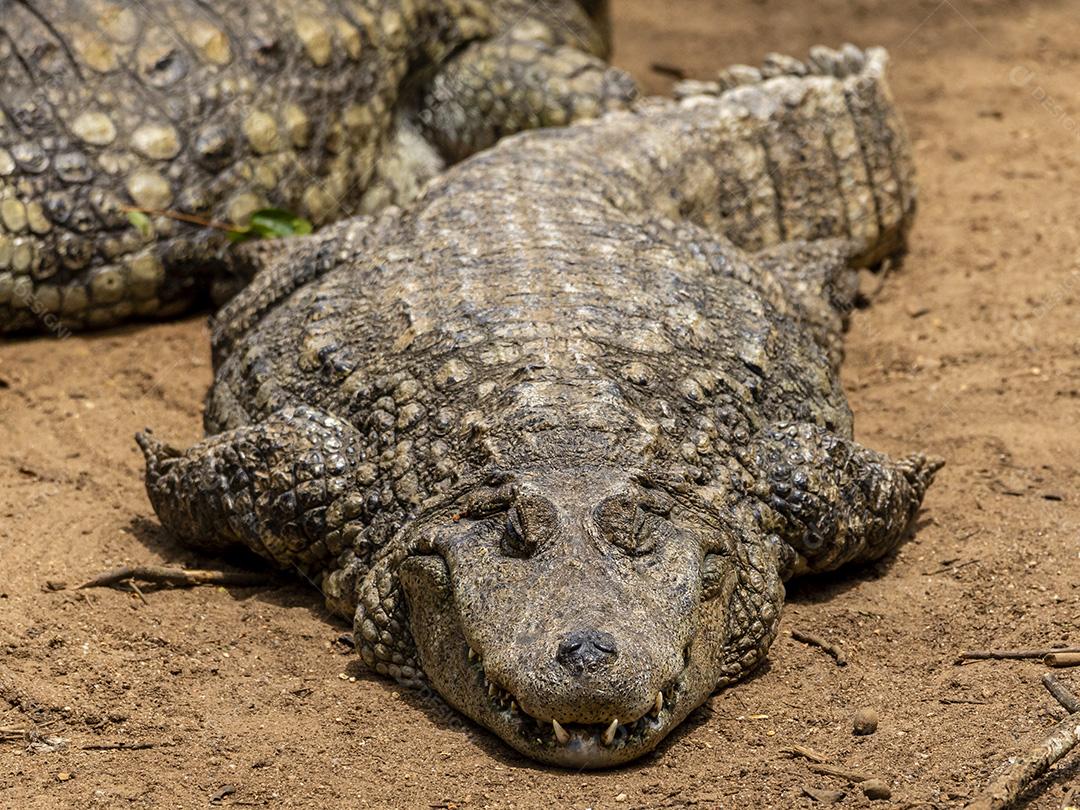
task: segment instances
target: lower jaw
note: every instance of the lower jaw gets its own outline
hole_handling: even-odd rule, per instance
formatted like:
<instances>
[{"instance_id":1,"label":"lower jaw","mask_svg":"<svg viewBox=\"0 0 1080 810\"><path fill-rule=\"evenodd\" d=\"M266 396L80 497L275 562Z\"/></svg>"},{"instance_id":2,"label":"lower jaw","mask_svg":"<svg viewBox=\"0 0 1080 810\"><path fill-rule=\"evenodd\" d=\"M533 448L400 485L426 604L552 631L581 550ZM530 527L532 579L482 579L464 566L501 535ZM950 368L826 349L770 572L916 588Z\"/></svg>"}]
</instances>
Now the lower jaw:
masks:
<instances>
[{"instance_id":1,"label":"lower jaw","mask_svg":"<svg viewBox=\"0 0 1080 810\"><path fill-rule=\"evenodd\" d=\"M493 729L508 744L524 755L546 764L572 769L600 769L614 767L631 761L651 751L666 735L672 726L665 726L659 728L640 740L609 746L602 745L595 736L571 731L571 738L567 743L555 744L529 739L513 731L504 734L500 729Z\"/></svg>"},{"instance_id":2,"label":"lower jaw","mask_svg":"<svg viewBox=\"0 0 1080 810\"><path fill-rule=\"evenodd\" d=\"M568 724L560 727L564 742L558 739L551 724L540 721L523 712L507 697L504 703L485 701L478 713L465 711L522 754L547 764L576 769L601 769L624 764L652 751L707 695L696 701L685 690L684 671L664 693L665 703L659 713L650 713L631 723L618 726L612 737L608 738L603 724Z\"/></svg>"}]
</instances>

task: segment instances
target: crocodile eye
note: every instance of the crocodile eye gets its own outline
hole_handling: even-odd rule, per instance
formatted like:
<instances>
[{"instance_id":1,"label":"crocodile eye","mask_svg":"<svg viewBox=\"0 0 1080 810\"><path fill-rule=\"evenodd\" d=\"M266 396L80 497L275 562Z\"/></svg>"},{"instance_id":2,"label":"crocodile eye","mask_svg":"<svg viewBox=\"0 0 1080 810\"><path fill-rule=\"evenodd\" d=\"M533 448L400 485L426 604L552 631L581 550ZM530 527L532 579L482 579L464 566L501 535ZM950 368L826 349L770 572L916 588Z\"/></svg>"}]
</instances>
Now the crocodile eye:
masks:
<instances>
[{"instance_id":1,"label":"crocodile eye","mask_svg":"<svg viewBox=\"0 0 1080 810\"><path fill-rule=\"evenodd\" d=\"M502 553L508 557L523 558L530 557L535 551L536 545L535 540L531 538L522 521L522 517L518 508L511 508L508 513L505 521L501 544Z\"/></svg>"},{"instance_id":2,"label":"crocodile eye","mask_svg":"<svg viewBox=\"0 0 1080 810\"><path fill-rule=\"evenodd\" d=\"M731 569L730 562L725 555L714 553L706 553L702 565L702 600L707 601L720 596L724 591Z\"/></svg>"},{"instance_id":3,"label":"crocodile eye","mask_svg":"<svg viewBox=\"0 0 1080 810\"><path fill-rule=\"evenodd\" d=\"M654 504L652 498L645 499L616 496L603 500L595 509L595 520L607 540L629 556L642 556L654 550L660 540L667 532L670 524L661 516L670 508L660 501Z\"/></svg>"},{"instance_id":4,"label":"crocodile eye","mask_svg":"<svg viewBox=\"0 0 1080 810\"><path fill-rule=\"evenodd\" d=\"M631 556L639 556L654 550L662 533L663 519L639 505L635 511L632 530L621 543L619 538L614 538L614 543Z\"/></svg>"}]
</instances>

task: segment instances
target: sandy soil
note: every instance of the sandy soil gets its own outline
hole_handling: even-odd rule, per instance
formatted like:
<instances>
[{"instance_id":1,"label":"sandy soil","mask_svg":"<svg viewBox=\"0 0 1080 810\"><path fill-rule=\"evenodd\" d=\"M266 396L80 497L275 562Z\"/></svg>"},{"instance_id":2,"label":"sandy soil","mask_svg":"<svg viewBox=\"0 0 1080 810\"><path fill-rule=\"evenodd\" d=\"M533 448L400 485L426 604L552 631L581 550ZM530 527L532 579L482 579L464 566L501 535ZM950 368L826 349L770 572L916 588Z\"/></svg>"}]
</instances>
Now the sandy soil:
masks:
<instances>
[{"instance_id":1,"label":"sandy soil","mask_svg":"<svg viewBox=\"0 0 1080 810\"><path fill-rule=\"evenodd\" d=\"M220 806L603 807L810 807L803 787L844 789L843 808L869 806L859 790L783 754L788 745L810 746L840 765L880 776L894 795L879 807L958 807L1062 715L1040 685L1041 664L1022 662L953 663L962 648L1080 643L1080 203L1075 187L1080 149L1080 12L1063 2L827 0L817 3L771 0L627 0L615 4L617 59L658 93L671 81L650 64L676 66L701 79L723 63L755 62L770 49L803 54L814 42L884 43L894 54L893 88L911 127L921 179L921 209L906 263L854 319L845 375L863 442L892 452L924 447L950 462L929 494L917 537L876 568L795 585L769 663L750 681L717 695L656 753L622 770L574 774L535 766L440 705L368 676L336 640L346 628L327 618L314 591L300 584L267 589L160 590L140 599L121 591L52 591L49 582L76 582L115 564L133 562L205 563L161 536L142 489L142 465L131 435L148 424L179 444L199 438L201 398L210 378L203 318L82 337L18 342L0 347L0 722L68 740L62 751L33 754L24 741L0 742L0 807L204 807L220 794ZM1029 807L1056 810L1080 780L1076 754L1034 790ZM786 635L794 627L836 640L851 660L846 668ZM853 737L850 718L860 706L876 708L882 719L874 736ZM89 750L116 743L149 746L134 750ZM1062 678L1080 689L1080 673L1064 671Z\"/></svg>"}]
</instances>

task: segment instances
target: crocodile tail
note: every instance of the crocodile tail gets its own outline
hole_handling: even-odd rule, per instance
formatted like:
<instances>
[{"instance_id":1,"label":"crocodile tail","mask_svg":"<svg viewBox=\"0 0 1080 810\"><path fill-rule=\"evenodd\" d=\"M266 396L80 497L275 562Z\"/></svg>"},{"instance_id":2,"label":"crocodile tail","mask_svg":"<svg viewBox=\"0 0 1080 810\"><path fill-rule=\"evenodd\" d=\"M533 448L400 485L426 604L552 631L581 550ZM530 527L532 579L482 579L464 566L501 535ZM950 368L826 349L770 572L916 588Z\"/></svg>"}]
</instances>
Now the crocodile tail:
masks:
<instances>
[{"instance_id":1,"label":"crocodile tail","mask_svg":"<svg viewBox=\"0 0 1080 810\"><path fill-rule=\"evenodd\" d=\"M735 201L726 204L720 229L739 246L755 252L788 241L841 237L856 243L858 265L872 265L901 248L917 207L914 169L909 139L886 80L888 56L883 48L860 49L847 44L839 50L815 46L806 62L776 54L766 57L763 67L735 66L724 71L716 82L683 82L675 89L684 106L715 103L717 98L731 119L726 154L719 156Z\"/></svg>"}]
</instances>

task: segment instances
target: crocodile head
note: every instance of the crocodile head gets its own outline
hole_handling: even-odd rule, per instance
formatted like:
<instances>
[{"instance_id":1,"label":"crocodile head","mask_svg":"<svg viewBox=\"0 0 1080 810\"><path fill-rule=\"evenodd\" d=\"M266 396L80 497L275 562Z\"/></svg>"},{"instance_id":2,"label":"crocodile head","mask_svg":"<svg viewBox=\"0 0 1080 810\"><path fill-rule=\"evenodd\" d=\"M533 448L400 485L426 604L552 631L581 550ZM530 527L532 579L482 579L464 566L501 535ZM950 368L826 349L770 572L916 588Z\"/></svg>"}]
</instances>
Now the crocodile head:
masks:
<instances>
[{"instance_id":1,"label":"crocodile head","mask_svg":"<svg viewBox=\"0 0 1080 810\"><path fill-rule=\"evenodd\" d=\"M431 524L424 554L408 558L399 571L408 606L409 624L426 677L448 702L528 756L562 766L591 768L618 765L650 750L711 694L731 664L731 626L727 614L735 581L733 543L714 519L705 520L667 493L620 469L576 467L572 470L527 470L500 484L473 490L461 511Z\"/></svg>"}]
</instances>

